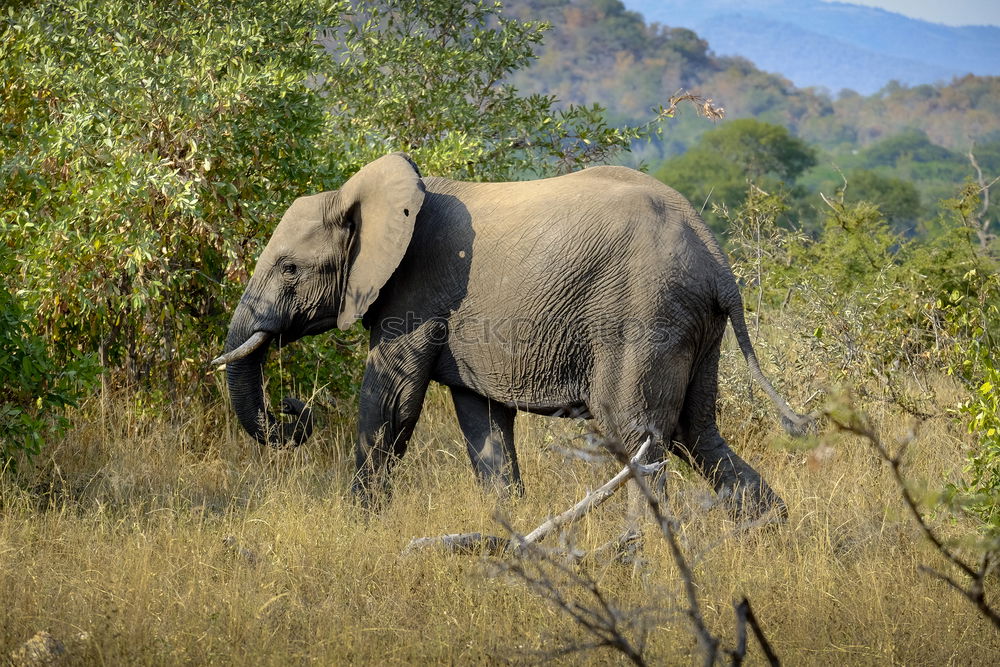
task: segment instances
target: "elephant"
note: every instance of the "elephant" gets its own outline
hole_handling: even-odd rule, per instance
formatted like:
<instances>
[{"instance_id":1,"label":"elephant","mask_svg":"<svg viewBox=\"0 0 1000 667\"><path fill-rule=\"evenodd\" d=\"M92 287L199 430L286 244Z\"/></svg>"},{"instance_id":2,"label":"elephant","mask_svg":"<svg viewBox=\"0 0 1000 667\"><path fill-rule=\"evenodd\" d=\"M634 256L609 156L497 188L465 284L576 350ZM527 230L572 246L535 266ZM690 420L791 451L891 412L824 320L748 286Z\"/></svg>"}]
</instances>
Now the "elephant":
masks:
<instances>
[{"instance_id":1,"label":"elephant","mask_svg":"<svg viewBox=\"0 0 1000 667\"><path fill-rule=\"evenodd\" d=\"M369 351L360 391L353 491L364 507L377 507L388 495L390 470L405 453L431 380L449 388L467 451L479 481L509 493L524 493L512 432L517 411L595 420L598 429L634 452L648 436L656 440L648 461L674 453L698 470L738 516L752 518L773 510L785 512L783 501L751 466L731 450L716 426L720 342L729 321L753 377L775 404L788 431L801 431L809 418L795 414L762 373L745 324L742 299L728 260L705 223L682 195L650 176L625 167L599 166L540 180L499 183L465 182L424 176L405 153L391 153L366 164L337 190L297 198L285 212L264 249L231 319L223 355L212 362L224 365L233 406L241 426L260 443L278 447L301 445L313 430L313 414L299 399L285 398L279 418L265 407L262 368L271 342L280 347L306 336L351 327L359 318L369 333Z\"/></svg>"}]
</instances>

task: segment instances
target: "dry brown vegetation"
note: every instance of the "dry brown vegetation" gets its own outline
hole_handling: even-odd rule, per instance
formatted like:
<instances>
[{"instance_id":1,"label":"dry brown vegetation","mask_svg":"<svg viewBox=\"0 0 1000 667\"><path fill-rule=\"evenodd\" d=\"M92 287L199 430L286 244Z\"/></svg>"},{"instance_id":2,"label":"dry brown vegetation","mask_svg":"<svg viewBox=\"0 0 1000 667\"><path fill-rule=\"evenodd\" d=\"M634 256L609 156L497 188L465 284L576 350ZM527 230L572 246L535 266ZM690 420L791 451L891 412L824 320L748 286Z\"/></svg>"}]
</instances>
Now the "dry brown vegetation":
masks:
<instances>
[{"instance_id":1,"label":"dry brown vegetation","mask_svg":"<svg viewBox=\"0 0 1000 667\"><path fill-rule=\"evenodd\" d=\"M394 500L384 514L368 521L353 507L347 492L351 471L352 409L330 416L309 445L291 453L259 451L242 435L224 404L159 418L121 401L102 418L99 404L87 406L74 431L0 487L0 647L4 656L41 629L64 641L71 660L89 664L276 664L533 662L592 641L569 618L491 560L430 550L401 554L410 538L453 532L502 532L493 517L500 510L517 529L527 531L608 479L617 466L566 458L554 451L585 431L579 423L522 416L518 421L519 451L528 491L524 499L503 507L476 487L445 391L431 393L409 453L397 471ZM746 373L735 347L726 345L720 426L735 448L759 468L788 503L789 521L779 528L738 535L704 481L674 461L668 477L669 511L679 520L681 545L690 562L708 628L730 646L734 642L733 603L746 595L778 655L788 664L992 664L1000 652L1000 636L972 606L943 583L918 571L920 563L948 570L907 515L889 471L864 440L823 427L818 438L797 443L784 436L762 397L749 398ZM638 561L630 565L593 557L579 565L622 610L626 630L651 663L687 664L700 659L680 579L665 543L650 523ZM906 474L914 488L935 491L960 472L970 440L942 408L941 415L921 423L908 451ZM584 550L602 544L621 532L625 498L614 498L574 526L567 538ZM912 419L869 387L863 403L887 443L911 429ZM606 648L562 655L558 661L602 663L624 659ZM972 527L942 512L927 517L946 536L968 535ZM942 407L957 402L960 393L945 377L929 379ZM822 381L814 377L785 385L800 406ZM586 595L550 568L546 572L572 599ZM751 645L749 660L763 662L759 647Z\"/></svg>"}]
</instances>

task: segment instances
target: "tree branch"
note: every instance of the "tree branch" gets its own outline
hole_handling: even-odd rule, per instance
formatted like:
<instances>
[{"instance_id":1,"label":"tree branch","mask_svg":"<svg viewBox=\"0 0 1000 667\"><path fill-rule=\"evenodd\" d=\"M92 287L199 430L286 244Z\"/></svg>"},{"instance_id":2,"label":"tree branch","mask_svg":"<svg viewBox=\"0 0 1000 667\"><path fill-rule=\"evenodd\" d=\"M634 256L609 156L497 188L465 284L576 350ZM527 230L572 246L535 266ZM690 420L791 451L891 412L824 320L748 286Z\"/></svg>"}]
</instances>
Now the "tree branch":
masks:
<instances>
[{"instance_id":1,"label":"tree branch","mask_svg":"<svg viewBox=\"0 0 1000 667\"><path fill-rule=\"evenodd\" d=\"M597 489L587 493L583 499L567 510L547 520L529 533L522 539L506 539L496 536L474 533L454 534L432 537L414 538L404 550L404 554L419 549L439 546L450 552L463 554L480 552L492 555L499 555L508 551L515 553L524 550L524 545L537 544L558 528L568 525L578 520L612 496L632 477L653 474L666 465L665 461L647 465L639 464L651 445L651 438L647 440L629 463L610 480Z\"/></svg>"},{"instance_id":2,"label":"tree branch","mask_svg":"<svg viewBox=\"0 0 1000 667\"><path fill-rule=\"evenodd\" d=\"M747 634L746 629L749 625L764 653L769 665L775 666L780 665L780 661L773 650L752 610L749 600L744 597L741 602L734 605L737 622L737 647L733 650L727 651L731 659L731 663L735 666L741 665L745 659L747 647Z\"/></svg>"},{"instance_id":3,"label":"tree branch","mask_svg":"<svg viewBox=\"0 0 1000 667\"><path fill-rule=\"evenodd\" d=\"M990 188L1000 180L999 176L989 183L986 183L982 170L979 165L972 150L970 150L967 154L971 164L975 170L977 175L977 182L982 193L982 207L976 219L977 224L976 231L982 251L986 251L992 238L989 229L991 222L987 215L988 210L990 203Z\"/></svg>"}]
</instances>

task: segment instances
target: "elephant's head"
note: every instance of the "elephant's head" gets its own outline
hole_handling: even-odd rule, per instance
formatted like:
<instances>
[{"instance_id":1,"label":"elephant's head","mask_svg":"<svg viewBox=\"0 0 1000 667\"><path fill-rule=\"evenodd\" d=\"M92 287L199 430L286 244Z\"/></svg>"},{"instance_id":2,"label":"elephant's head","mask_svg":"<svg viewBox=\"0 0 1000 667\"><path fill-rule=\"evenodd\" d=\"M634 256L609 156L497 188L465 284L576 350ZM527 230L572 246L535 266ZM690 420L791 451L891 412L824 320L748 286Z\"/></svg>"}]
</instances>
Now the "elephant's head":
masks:
<instances>
[{"instance_id":1,"label":"elephant's head","mask_svg":"<svg viewBox=\"0 0 1000 667\"><path fill-rule=\"evenodd\" d=\"M280 421L265 407L262 368L271 341L280 346L308 335L318 334L337 327L347 329L367 311L403 257L412 236L414 223L424 197L424 187L416 166L401 152L380 158L362 168L338 190L300 198L288 208L258 260L255 270L231 319L224 354L211 363L226 364L228 386L237 416L247 432L260 442L278 447L305 442L312 430L312 415L300 400L285 398L281 412L298 417L291 422Z\"/></svg>"}]
</instances>

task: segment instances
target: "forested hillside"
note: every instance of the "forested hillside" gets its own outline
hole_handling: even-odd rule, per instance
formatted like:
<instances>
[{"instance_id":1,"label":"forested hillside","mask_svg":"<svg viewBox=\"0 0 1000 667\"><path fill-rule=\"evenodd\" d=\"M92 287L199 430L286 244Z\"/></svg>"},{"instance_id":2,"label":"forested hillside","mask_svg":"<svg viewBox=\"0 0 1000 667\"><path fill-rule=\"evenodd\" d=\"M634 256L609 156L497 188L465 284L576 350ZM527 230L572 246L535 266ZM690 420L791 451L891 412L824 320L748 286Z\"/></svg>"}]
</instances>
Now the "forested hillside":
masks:
<instances>
[{"instance_id":1,"label":"forested hillside","mask_svg":"<svg viewBox=\"0 0 1000 667\"><path fill-rule=\"evenodd\" d=\"M566 102L599 102L615 116L633 121L649 117L651 109L681 87L707 96L726 109L729 118L749 117L786 126L799 137L828 148L846 145L861 147L909 128L923 129L932 141L950 149L967 150L972 141L992 140L1000 130L1000 78L966 76L944 85L906 86L892 83L871 97L848 93L836 99L815 90L801 90L779 75L764 72L743 58L715 56L712 45L690 30L648 23L617 0L510 0L506 9L517 16L548 21L553 26L538 51L538 63L514 76L513 82L524 91L553 93ZM664 146L666 153L679 152L708 127L684 116L672 125Z\"/></svg>"},{"instance_id":2,"label":"forested hillside","mask_svg":"<svg viewBox=\"0 0 1000 667\"><path fill-rule=\"evenodd\" d=\"M703 91L724 107L729 117L751 116L797 128L807 117L821 117L833 111L829 99L797 89L780 77L762 72L743 59L714 57L707 43L690 30L647 25L639 14L626 11L618 0L514 0L506 4L506 10L521 18L547 21L551 26L532 66L515 74L511 81L524 92L555 94L562 102L599 103L607 108L612 119L636 121L647 119L653 106L665 103L668 97L679 89ZM689 114L681 114L664 139L667 152L679 152L709 126Z\"/></svg>"},{"instance_id":3,"label":"forested hillside","mask_svg":"<svg viewBox=\"0 0 1000 667\"><path fill-rule=\"evenodd\" d=\"M967 76L942 86L890 84L871 97L847 91L835 99L821 91L798 88L782 77L762 71L744 58L715 56L711 45L691 30L647 23L617 0L511 0L506 10L518 16L547 20L552 26L538 50L538 61L511 77L516 86L531 93L553 94L565 102L596 102L606 106L611 120L638 123L653 116L653 109L681 88L708 97L726 110L720 128L739 118L786 129L797 140L811 146L813 160L794 169L765 170L752 176L758 183L786 189L792 206L787 221L814 231L826 208L819 193L833 193L848 183L849 199L861 194L881 204L897 230L915 233L932 229L938 212L937 201L950 196L967 181L1000 175L1000 78ZM723 222L713 211L713 205L735 206L744 200L747 175L755 173L751 163L776 159L760 137L777 135L763 126L745 125L724 142L743 147L724 156L709 136L717 126L686 108L664 125L663 137L634 146L633 153L620 159L633 164L641 163L704 207L706 216L722 231ZM991 216L1000 210L994 201Z\"/></svg>"},{"instance_id":4,"label":"forested hillside","mask_svg":"<svg viewBox=\"0 0 1000 667\"><path fill-rule=\"evenodd\" d=\"M707 39L716 53L746 57L764 70L785 74L800 87L822 87L835 94L846 88L865 94L875 93L892 79L910 85L945 82L969 74L1000 75L1000 27L988 26L951 27L918 20L872 7L818 0L704 0L696 3L683 0L624 0L625 6L641 13L648 22L691 28Z\"/></svg>"}]
</instances>

